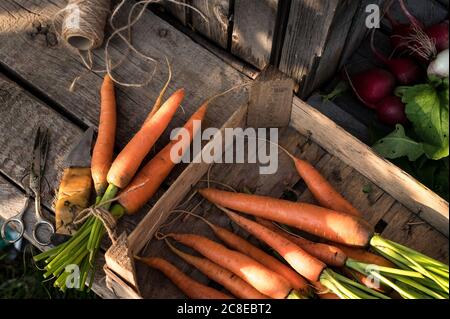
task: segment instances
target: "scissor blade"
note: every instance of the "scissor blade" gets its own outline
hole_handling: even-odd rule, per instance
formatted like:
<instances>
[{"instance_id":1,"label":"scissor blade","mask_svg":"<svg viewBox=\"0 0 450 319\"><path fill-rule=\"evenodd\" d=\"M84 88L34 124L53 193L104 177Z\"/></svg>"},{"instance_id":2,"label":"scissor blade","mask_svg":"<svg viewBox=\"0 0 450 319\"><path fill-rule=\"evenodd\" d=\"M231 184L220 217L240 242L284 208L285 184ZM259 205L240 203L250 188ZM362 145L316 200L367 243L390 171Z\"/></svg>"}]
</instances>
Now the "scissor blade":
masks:
<instances>
[{"instance_id":1,"label":"scissor blade","mask_svg":"<svg viewBox=\"0 0 450 319\"><path fill-rule=\"evenodd\" d=\"M91 151L94 132L94 128L90 127L82 136L78 142L74 146L69 153L66 158L64 164L66 168L70 168L74 167L81 168L86 168L91 166Z\"/></svg>"}]
</instances>

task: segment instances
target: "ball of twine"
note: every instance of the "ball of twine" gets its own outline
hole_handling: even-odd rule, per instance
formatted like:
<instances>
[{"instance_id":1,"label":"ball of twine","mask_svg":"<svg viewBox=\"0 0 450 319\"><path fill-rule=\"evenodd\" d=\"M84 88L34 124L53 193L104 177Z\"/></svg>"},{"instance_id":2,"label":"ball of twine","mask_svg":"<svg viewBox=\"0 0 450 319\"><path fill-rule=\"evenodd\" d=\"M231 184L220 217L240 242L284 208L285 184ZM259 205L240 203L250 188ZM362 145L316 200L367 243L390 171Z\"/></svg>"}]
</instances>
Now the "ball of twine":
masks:
<instances>
[{"instance_id":1,"label":"ball of twine","mask_svg":"<svg viewBox=\"0 0 450 319\"><path fill-rule=\"evenodd\" d=\"M104 31L108 15L109 15L111 2L110 0L69 0L68 4L64 10L65 14L62 26L61 37L68 43L79 50L85 51L94 49L99 47L102 45L104 37Z\"/></svg>"}]
</instances>

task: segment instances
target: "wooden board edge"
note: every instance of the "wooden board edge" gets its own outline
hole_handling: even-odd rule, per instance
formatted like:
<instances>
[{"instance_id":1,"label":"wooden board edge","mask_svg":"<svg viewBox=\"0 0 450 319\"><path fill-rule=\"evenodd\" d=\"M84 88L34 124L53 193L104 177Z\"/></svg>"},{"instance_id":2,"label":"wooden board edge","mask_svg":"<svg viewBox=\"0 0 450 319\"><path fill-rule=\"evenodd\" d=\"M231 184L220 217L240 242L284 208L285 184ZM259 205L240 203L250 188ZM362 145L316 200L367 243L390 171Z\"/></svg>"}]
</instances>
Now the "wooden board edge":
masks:
<instances>
[{"instance_id":1,"label":"wooden board edge","mask_svg":"<svg viewBox=\"0 0 450 319\"><path fill-rule=\"evenodd\" d=\"M331 154L338 157L348 165L352 167L384 190L406 207L419 216L447 237L449 236L449 203L395 165L379 156L368 146L362 143L331 120L295 96L293 105L290 125L301 133L309 137Z\"/></svg>"}]
</instances>

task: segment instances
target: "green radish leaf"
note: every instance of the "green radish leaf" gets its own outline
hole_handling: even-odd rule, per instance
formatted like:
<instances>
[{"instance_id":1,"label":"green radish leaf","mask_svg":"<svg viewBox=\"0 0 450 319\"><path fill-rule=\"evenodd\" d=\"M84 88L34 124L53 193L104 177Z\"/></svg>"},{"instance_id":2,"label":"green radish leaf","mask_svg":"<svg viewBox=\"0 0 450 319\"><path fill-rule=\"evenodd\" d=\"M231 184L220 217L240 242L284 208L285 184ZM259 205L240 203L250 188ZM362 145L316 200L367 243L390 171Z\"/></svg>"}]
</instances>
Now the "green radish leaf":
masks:
<instances>
[{"instance_id":1,"label":"green radish leaf","mask_svg":"<svg viewBox=\"0 0 450 319\"><path fill-rule=\"evenodd\" d=\"M373 148L377 153L386 158L391 159L395 159L400 157L407 156L410 161L414 161L424 154L423 145L406 136L405 131L402 125L398 124L394 132L376 142Z\"/></svg>"},{"instance_id":2,"label":"green radish leaf","mask_svg":"<svg viewBox=\"0 0 450 319\"><path fill-rule=\"evenodd\" d=\"M408 118L413 124L414 130L417 135L423 143L423 149L426 155L431 159L437 160L449 156L449 141L448 137L449 131L449 123L448 119L449 115L448 104L448 91L448 81L443 80L440 84L422 84L407 88L401 88L402 101L406 104L406 114Z\"/></svg>"}]
</instances>

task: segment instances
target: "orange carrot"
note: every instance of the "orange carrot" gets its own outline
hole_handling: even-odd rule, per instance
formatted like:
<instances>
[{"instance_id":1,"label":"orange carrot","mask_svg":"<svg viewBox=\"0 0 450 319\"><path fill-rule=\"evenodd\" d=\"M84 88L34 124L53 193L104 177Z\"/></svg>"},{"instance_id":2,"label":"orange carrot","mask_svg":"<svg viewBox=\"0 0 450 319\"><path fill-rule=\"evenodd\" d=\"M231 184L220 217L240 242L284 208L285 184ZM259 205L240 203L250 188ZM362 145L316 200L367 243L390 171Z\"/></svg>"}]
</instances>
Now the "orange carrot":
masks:
<instances>
[{"instance_id":1,"label":"orange carrot","mask_svg":"<svg viewBox=\"0 0 450 319\"><path fill-rule=\"evenodd\" d=\"M187 122L184 127L189 133L190 139L173 140L163 149L148 163L142 168L127 187L123 190L119 199L119 203L124 207L127 214L134 214L142 208L145 204L156 192L162 183L167 177L174 167L176 163L181 159L183 155L182 151L189 149L190 144L194 136L198 133L199 125L194 126L194 121L203 121L209 104L205 103L195 112Z\"/></svg>"},{"instance_id":2,"label":"orange carrot","mask_svg":"<svg viewBox=\"0 0 450 319\"><path fill-rule=\"evenodd\" d=\"M333 187L320 173L319 171L306 161L296 158L292 156L298 173L303 179L311 192L320 205L327 208L356 216L361 217L363 215Z\"/></svg>"},{"instance_id":3,"label":"orange carrot","mask_svg":"<svg viewBox=\"0 0 450 319\"><path fill-rule=\"evenodd\" d=\"M241 237L226 229L216 225L210 222L201 216L191 213L192 215L202 219L225 244L231 248L240 252L258 261L271 270L279 274L289 281L293 288L305 296L309 294L310 292L309 286L306 280L291 268L277 259L256 247Z\"/></svg>"},{"instance_id":4,"label":"orange carrot","mask_svg":"<svg viewBox=\"0 0 450 319\"><path fill-rule=\"evenodd\" d=\"M108 182L113 185L120 188L125 188L134 176L143 160L157 140L161 135L168 125L182 101L185 94L183 89L175 92L162 106L155 114L152 118L145 122L141 128L121 152L114 161L108 173L107 178Z\"/></svg>"},{"instance_id":5,"label":"orange carrot","mask_svg":"<svg viewBox=\"0 0 450 319\"><path fill-rule=\"evenodd\" d=\"M186 296L192 299L233 299L230 296L210 287L208 287L194 280L186 275L173 265L162 258L152 257L146 258L137 258L142 262L151 267L159 270L165 274Z\"/></svg>"},{"instance_id":6,"label":"orange carrot","mask_svg":"<svg viewBox=\"0 0 450 319\"><path fill-rule=\"evenodd\" d=\"M235 296L241 299L268 299L268 297L262 294L255 289L239 277L229 271L207 259L194 256L183 252L176 248L166 240L167 244L172 251L186 262L190 264L199 270L210 279L220 284Z\"/></svg>"},{"instance_id":7,"label":"orange carrot","mask_svg":"<svg viewBox=\"0 0 450 319\"><path fill-rule=\"evenodd\" d=\"M100 93L101 97L100 118L97 139L93 150L91 164L91 173L97 195L102 196L108 186L107 175L112 163L116 130L116 102L113 82L107 73L104 78Z\"/></svg>"},{"instance_id":8,"label":"orange carrot","mask_svg":"<svg viewBox=\"0 0 450 319\"><path fill-rule=\"evenodd\" d=\"M373 230L369 224L360 218L354 216L313 205L304 203L297 203L263 196L229 192L210 188L198 190L200 194L211 202L221 206L291 226L329 240L353 246L367 246L373 234Z\"/></svg>"},{"instance_id":9,"label":"orange carrot","mask_svg":"<svg viewBox=\"0 0 450 319\"><path fill-rule=\"evenodd\" d=\"M323 270L327 267L325 264L312 256L295 244L267 228L255 222L241 216L223 207L218 207L232 220L248 232L268 245L278 253L300 274L310 281L319 281Z\"/></svg>"},{"instance_id":10,"label":"orange carrot","mask_svg":"<svg viewBox=\"0 0 450 319\"><path fill-rule=\"evenodd\" d=\"M205 237L191 234L170 234L166 236L172 238L179 242L196 250L204 256L219 265L237 275L261 293L275 299L282 299L287 297L292 289L292 287L285 278L267 268L257 261L241 253L229 249L224 246Z\"/></svg>"},{"instance_id":11,"label":"orange carrot","mask_svg":"<svg viewBox=\"0 0 450 319\"><path fill-rule=\"evenodd\" d=\"M267 228L294 243L304 250L312 256L320 260L326 264L330 266L334 266L339 267L344 266L347 259L347 257L342 250L331 245L320 243L316 243L308 240L300 236L295 236L288 233L282 230L270 221L257 217L256 221Z\"/></svg>"}]
</instances>

